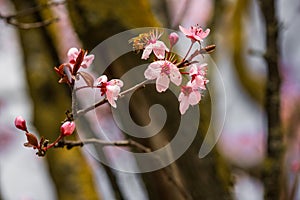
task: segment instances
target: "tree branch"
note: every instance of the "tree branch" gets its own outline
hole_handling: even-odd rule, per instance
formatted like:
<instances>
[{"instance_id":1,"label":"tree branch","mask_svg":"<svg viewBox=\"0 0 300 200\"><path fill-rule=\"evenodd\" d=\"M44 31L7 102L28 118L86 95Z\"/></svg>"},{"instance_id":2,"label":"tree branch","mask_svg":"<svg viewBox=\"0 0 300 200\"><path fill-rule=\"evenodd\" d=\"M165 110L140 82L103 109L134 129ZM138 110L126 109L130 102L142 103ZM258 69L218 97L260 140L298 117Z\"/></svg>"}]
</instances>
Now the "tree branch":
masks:
<instances>
[{"instance_id":1,"label":"tree branch","mask_svg":"<svg viewBox=\"0 0 300 200\"><path fill-rule=\"evenodd\" d=\"M36 13L43 9L48 8L51 6L58 6L66 3L67 2L66 0L58 2L50 1L44 4L39 5L35 7L29 8L18 12L14 14L8 15L4 15L0 13L0 19L4 20L6 23L17 27L21 29L26 29L24 30L38 28L42 27L47 26L58 21L59 19L57 17L38 22L34 22L28 23L21 22L16 18L22 17Z\"/></svg>"},{"instance_id":2,"label":"tree branch","mask_svg":"<svg viewBox=\"0 0 300 200\"><path fill-rule=\"evenodd\" d=\"M279 52L278 35L279 33L278 22L276 14L276 0L259 0L260 9L265 21L266 33L266 49L265 60L267 64L268 71L267 76L265 99L265 107L267 115L268 121L267 157L264 166L263 176L262 178L264 183L265 189L265 199L272 200L280 199L281 197L280 193L282 189L283 179L283 174L281 170L283 161L283 137L280 118L280 94L281 78L279 72Z\"/></svg>"}]
</instances>

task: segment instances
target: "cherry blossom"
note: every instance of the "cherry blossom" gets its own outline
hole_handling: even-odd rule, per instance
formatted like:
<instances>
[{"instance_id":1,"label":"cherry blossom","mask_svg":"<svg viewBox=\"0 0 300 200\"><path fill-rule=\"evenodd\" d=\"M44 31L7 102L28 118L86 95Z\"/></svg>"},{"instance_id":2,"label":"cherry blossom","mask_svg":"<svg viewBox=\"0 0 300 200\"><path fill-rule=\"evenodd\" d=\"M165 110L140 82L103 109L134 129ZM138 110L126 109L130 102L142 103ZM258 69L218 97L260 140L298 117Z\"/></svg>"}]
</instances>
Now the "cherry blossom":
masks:
<instances>
[{"instance_id":1,"label":"cherry blossom","mask_svg":"<svg viewBox=\"0 0 300 200\"><path fill-rule=\"evenodd\" d=\"M205 62L204 64L198 65L196 64L192 65L189 71L189 75L192 77L191 82L195 82L195 83L200 89L204 90L206 89L205 85L210 81L206 79L207 71L207 65Z\"/></svg>"},{"instance_id":2,"label":"cherry blossom","mask_svg":"<svg viewBox=\"0 0 300 200\"><path fill-rule=\"evenodd\" d=\"M162 92L167 90L169 86L170 80L176 85L178 86L180 85L182 81L182 77L176 65L167 60L162 60L164 61L156 61L150 64L144 73L145 78L149 80L153 80L156 79L156 88L158 92Z\"/></svg>"},{"instance_id":3,"label":"cherry blossom","mask_svg":"<svg viewBox=\"0 0 300 200\"><path fill-rule=\"evenodd\" d=\"M67 54L68 56L68 63L64 63L62 64L58 67L54 67L55 72L61 77L59 81L59 83L64 83L73 84L78 71L81 67L85 68L89 67L92 63L94 59L94 55L87 55L87 51L80 49L74 48L70 48Z\"/></svg>"},{"instance_id":4,"label":"cherry blossom","mask_svg":"<svg viewBox=\"0 0 300 200\"><path fill-rule=\"evenodd\" d=\"M149 37L147 40L147 43L144 50L141 58L146 60L147 58L148 60L149 56L151 53L153 51L155 55L158 59L163 59L165 56L165 51L169 51L169 50L165 44L164 43L164 42L157 40L160 38L161 34L160 32L159 34L157 29L154 33L154 31L150 32Z\"/></svg>"},{"instance_id":5,"label":"cherry blossom","mask_svg":"<svg viewBox=\"0 0 300 200\"><path fill-rule=\"evenodd\" d=\"M75 123L72 121L69 121L65 122L61 125L60 130L62 135L65 136L71 135L74 131L76 126L75 127Z\"/></svg>"},{"instance_id":6,"label":"cherry blossom","mask_svg":"<svg viewBox=\"0 0 300 200\"><path fill-rule=\"evenodd\" d=\"M17 116L19 117L16 117L14 122L16 127L17 128L26 132L28 132L25 119L21 116Z\"/></svg>"},{"instance_id":7,"label":"cherry blossom","mask_svg":"<svg viewBox=\"0 0 300 200\"><path fill-rule=\"evenodd\" d=\"M210 31L210 29L206 29L205 32L200 26L196 25L198 26L191 26L190 29L185 28L181 26L179 26L179 29L184 33L182 34L186 35L186 37L190 38L193 42L197 41L202 42L204 38L205 38L209 35Z\"/></svg>"},{"instance_id":8,"label":"cherry blossom","mask_svg":"<svg viewBox=\"0 0 300 200\"><path fill-rule=\"evenodd\" d=\"M201 99L201 94L199 88L194 84L190 81L189 81L186 86L182 86L181 88L181 92L179 95L178 99L180 103L179 109L181 114L183 115L187 110L189 107L189 105L195 105L199 103Z\"/></svg>"},{"instance_id":9,"label":"cherry blossom","mask_svg":"<svg viewBox=\"0 0 300 200\"><path fill-rule=\"evenodd\" d=\"M69 61L70 64L73 65L76 63L76 60L79 55L81 50L74 47L72 48L70 48L67 54ZM81 63L81 67L85 68L89 67L92 63L94 59L94 55L87 55L87 51L86 53L85 51L83 59Z\"/></svg>"},{"instance_id":10,"label":"cherry blossom","mask_svg":"<svg viewBox=\"0 0 300 200\"><path fill-rule=\"evenodd\" d=\"M123 81L118 79L113 79L109 81L107 81L108 79L106 75L103 75L99 77L97 81L97 87L100 88L101 94L102 97L105 94L108 101L111 105L111 106L115 108L117 107L115 101L118 99L120 91L121 91L121 87L123 87Z\"/></svg>"}]
</instances>

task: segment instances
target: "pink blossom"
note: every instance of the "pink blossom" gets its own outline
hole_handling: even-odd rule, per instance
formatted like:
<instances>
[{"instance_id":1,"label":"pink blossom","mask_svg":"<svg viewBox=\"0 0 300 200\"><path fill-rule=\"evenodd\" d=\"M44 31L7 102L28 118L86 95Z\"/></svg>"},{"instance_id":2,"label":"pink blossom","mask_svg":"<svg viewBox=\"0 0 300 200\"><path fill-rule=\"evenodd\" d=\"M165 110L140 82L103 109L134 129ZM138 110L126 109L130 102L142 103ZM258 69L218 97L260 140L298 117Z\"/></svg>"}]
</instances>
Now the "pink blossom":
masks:
<instances>
[{"instance_id":1,"label":"pink blossom","mask_svg":"<svg viewBox=\"0 0 300 200\"><path fill-rule=\"evenodd\" d=\"M67 136L72 134L74 132L75 128L76 127L74 122L72 121L67 121L63 123L60 128L60 131L63 136Z\"/></svg>"},{"instance_id":2,"label":"pink blossom","mask_svg":"<svg viewBox=\"0 0 300 200\"><path fill-rule=\"evenodd\" d=\"M199 90L197 86L189 81L186 86L182 86L181 88L181 92L179 95L178 99L180 103L179 109L181 114L183 115L186 112L189 107L189 105L195 105L199 103L201 99L201 95Z\"/></svg>"},{"instance_id":3,"label":"pink blossom","mask_svg":"<svg viewBox=\"0 0 300 200\"><path fill-rule=\"evenodd\" d=\"M204 64L198 65L192 65L189 71L189 75L192 77L191 82L195 83L199 88L204 90L206 89L205 85L210 81L206 79L207 71L207 65L205 62Z\"/></svg>"},{"instance_id":4,"label":"pink blossom","mask_svg":"<svg viewBox=\"0 0 300 200\"><path fill-rule=\"evenodd\" d=\"M179 26L179 29L184 33L182 34L186 35L186 37L190 38L193 42L197 41L202 42L204 38L205 38L209 35L210 31L210 29L206 29L204 32L203 29L197 25L198 26L191 26L190 29L187 29L181 26Z\"/></svg>"},{"instance_id":5,"label":"pink blossom","mask_svg":"<svg viewBox=\"0 0 300 200\"><path fill-rule=\"evenodd\" d=\"M150 38L149 38L144 50L141 58L146 60L147 58L148 60L149 56L151 53L153 51L155 55L158 59L163 59L165 56L165 51L169 51L169 50L164 43L164 42L157 40L160 38L161 34L162 33L158 33L157 29L154 33L154 31L150 32Z\"/></svg>"},{"instance_id":6,"label":"pink blossom","mask_svg":"<svg viewBox=\"0 0 300 200\"><path fill-rule=\"evenodd\" d=\"M172 32L169 36L170 45L173 46L178 42L179 38L178 34L176 32Z\"/></svg>"},{"instance_id":7,"label":"pink blossom","mask_svg":"<svg viewBox=\"0 0 300 200\"><path fill-rule=\"evenodd\" d=\"M16 127L17 128L26 132L28 132L25 119L24 120L22 116L17 116L19 117L16 117L14 122Z\"/></svg>"},{"instance_id":8,"label":"pink blossom","mask_svg":"<svg viewBox=\"0 0 300 200\"><path fill-rule=\"evenodd\" d=\"M145 78L149 80L153 80L156 79L156 88L158 92L162 92L167 90L169 86L170 80L176 85L178 86L181 84L182 78L182 77L176 65L167 60L162 60L164 61L156 61L150 64L144 73Z\"/></svg>"},{"instance_id":9,"label":"pink blossom","mask_svg":"<svg viewBox=\"0 0 300 200\"><path fill-rule=\"evenodd\" d=\"M106 75L103 75L99 77L97 81L97 87L100 88L101 92L101 96L105 94L108 101L111 105L112 107L116 108L116 104L115 102L118 98L121 88L122 86L123 88L123 81L122 81L118 79L113 79L109 81L106 80L108 80Z\"/></svg>"},{"instance_id":10,"label":"pink blossom","mask_svg":"<svg viewBox=\"0 0 300 200\"><path fill-rule=\"evenodd\" d=\"M67 54L69 61L70 64L73 65L76 63L76 60L80 52L80 50L74 47L72 48L70 48ZM87 55L87 52L85 52L83 60L81 64L81 67L85 68L89 67L92 63L94 59L94 55Z\"/></svg>"}]
</instances>

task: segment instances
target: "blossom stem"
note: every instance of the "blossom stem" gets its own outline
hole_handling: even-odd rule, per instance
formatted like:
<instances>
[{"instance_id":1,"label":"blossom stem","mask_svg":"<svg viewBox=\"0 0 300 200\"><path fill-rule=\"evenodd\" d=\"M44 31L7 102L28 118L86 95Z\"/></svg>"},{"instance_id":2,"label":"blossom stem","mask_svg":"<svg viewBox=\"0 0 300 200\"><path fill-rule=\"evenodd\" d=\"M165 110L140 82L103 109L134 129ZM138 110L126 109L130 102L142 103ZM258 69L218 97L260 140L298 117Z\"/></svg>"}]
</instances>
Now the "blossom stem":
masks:
<instances>
[{"instance_id":1,"label":"blossom stem","mask_svg":"<svg viewBox=\"0 0 300 200\"><path fill-rule=\"evenodd\" d=\"M63 136L61 133L59 136L54 142L47 146L42 149L46 152L48 149L49 149L55 146L63 137Z\"/></svg>"},{"instance_id":2,"label":"blossom stem","mask_svg":"<svg viewBox=\"0 0 300 200\"><path fill-rule=\"evenodd\" d=\"M142 81L141 83L139 83L132 87L120 93L119 96L120 98L124 96L126 94L137 89L141 87L144 87L146 83L150 82L150 80L146 80Z\"/></svg>"},{"instance_id":3,"label":"blossom stem","mask_svg":"<svg viewBox=\"0 0 300 200\"><path fill-rule=\"evenodd\" d=\"M179 64L176 65L179 66L183 63L184 63L192 48L195 42L192 42L185 56L181 61Z\"/></svg>"}]
</instances>

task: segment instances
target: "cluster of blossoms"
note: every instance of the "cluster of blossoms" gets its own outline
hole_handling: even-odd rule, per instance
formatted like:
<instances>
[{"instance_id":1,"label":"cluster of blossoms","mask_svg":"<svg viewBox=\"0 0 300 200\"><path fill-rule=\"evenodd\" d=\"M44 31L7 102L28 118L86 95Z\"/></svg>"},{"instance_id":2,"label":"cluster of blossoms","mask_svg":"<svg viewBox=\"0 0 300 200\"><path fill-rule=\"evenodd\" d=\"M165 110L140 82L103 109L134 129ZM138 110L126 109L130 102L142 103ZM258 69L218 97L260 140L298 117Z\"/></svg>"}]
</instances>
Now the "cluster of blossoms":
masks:
<instances>
[{"instance_id":1,"label":"cluster of blossoms","mask_svg":"<svg viewBox=\"0 0 300 200\"><path fill-rule=\"evenodd\" d=\"M142 59L148 59L150 54L153 52L156 60L150 64L144 73L145 78L149 80L156 80L156 90L159 92L163 92L167 90L171 81L173 83L177 86L181 86L181 92L178 98L180 105L179 109L181 114L185 113L190 105L195 105L199 103L201 99L201 91L206 89L205 85L209 82L206 77L207 64L200 64L197 62L192 60L197 54L208 53L200 49L195 51L190 59L186 59L193 45L197 42L201 45L201 42L208 36L210 29L203 30L200 26L193 26L187 29L179 25L180 29L185 36L191 39L191 45L186 55L183 59L174 59L175 55L172 55L171 50L176 43L178 42L179 38L178 34L174 32L169 35L170 50L164 43L165 42L159 40L162 34L157 31L159 30L151 31L148 33L143 33L129 41L133 43L133 47L135 51L143 50ZM186 84L182 85L183 75L187 75L190 79Z\"/></svg>"},{"instance_id":2,"label":"cluster of blossoms","mask_svg":"<svg viewBox=\"0 0 300 200\"><path fill-rule=\"evenodd\" d=\"M175 55L173 55L171 51L174 45L178 42L179 38L178 34L174 32L169 35L170 48L169 49L163 41L159 40L162 35L163 34L156 29L147 33L143 33L132 39L128 42L133 43L133 47L135 51L143 51L141 58L145 60L149 59L152 51L155 57L154 62L150 63L144 74L145 78L148 80L156 80L156 88L158 92L165 92L169 87L170 82L182 88L178 98L180 105L179 109L181 114L185 113L190 105L195 105L199 103L201 99L201 91L206 89L205 85L209 82L206 77L207 64L199 64L197 61L191 60L198 54L208 53L202 49L196 50L188 60L187 57L192 47L195 43L199 43L201 48L201 42L208 36L210 29L203 30L202 28L197 25L187 29L181 26L178 27L185 36L191 39L191 45L186 55L183 59L175 59ZM81 49L71 48L68 52L68 62L61 65L58 68L54 67L57 74L61 76L60 83L66 83L72 86L77 77L80 76L86 81L87 85L93 88L99 88L101 92L101 96L106 96L106 99L112 107L116 108L116 100L120 97L121 88L124 85L122 80L117 79L113 79L109 81L106 75L102 75L98 79L94 80L92 76L87 73L79 71L80 68L86 68L90 66L94 59L94 55L87 55L87 52ZM189 81L183 85L182 83L183 75L189 76Z\"/></svg>"},{"instance_id":3,"label":"cluster of blossoms","mask_svg":"<svg viewBox=\"0 0 300 200\"><path fill-rule=\"evenodd\" d=\"M216 47L212 45L201 49L201 43L208 35L210 31L209 29L204 30L197 25L187 29L183 27L179 27L183 34L191 40L191 44L189 49L184 58L176 58L177 55L170 52L179 39L178 34L174 32L169 35L169 39L170 47L168 48L163 41L159 40L162 34L157 30L153 30L147 33L143 33L129 41L133 46L134 50L138 52L143 51L141 58L147 61L153 51L154 57L154 61L150 63L144 74L146 80L156 80L156 89L159 93L164 92L168 89L171 82L180 87L181 91L178 97L180 103L179 110L182 115L186 112L190 105L195 105L199 103L201 99L201 92L206 89L206 85L208 81L206 77L207 68L207 64L201 64L192 59L200 54L209 53ZM87 51L72 47L67 54L69 60L58 67L54 67L55 72L60 76L59 83L65 83L69 85L73 94L80 88L75 88L75 81L82 78L87 85L79 89L86 88L94 88L99 89L101 96L105 97L97 106L101 105L107 101L112 107L117 108L116 101L121 95L121 89L124 84L122 80L116 79L108 80L107 76L103 75L96 79L90 74L80 69L88 68L92 64L94 59L94 55L88 55ZM28 131L25 120L20 116L15 119L15 126L19 129L25 132L28 142L24 144L27 147L31 147L38 150L37 155L44 156L47 150L58 145L64 137L72 134L75 129L74 116L79 115L74 109L71 113L67 112L67 117L62 124L60 128L60 134L56 140L52 143L42 137L39 142L36 136ZM200 44L198 49L187 58L194 44ZM183 84L183 76L187 76L188 80ZM91 108L87 108L84 112L88 112ZM126 93L124 91L122 95Z\"/></svg>"}]
</instances>

